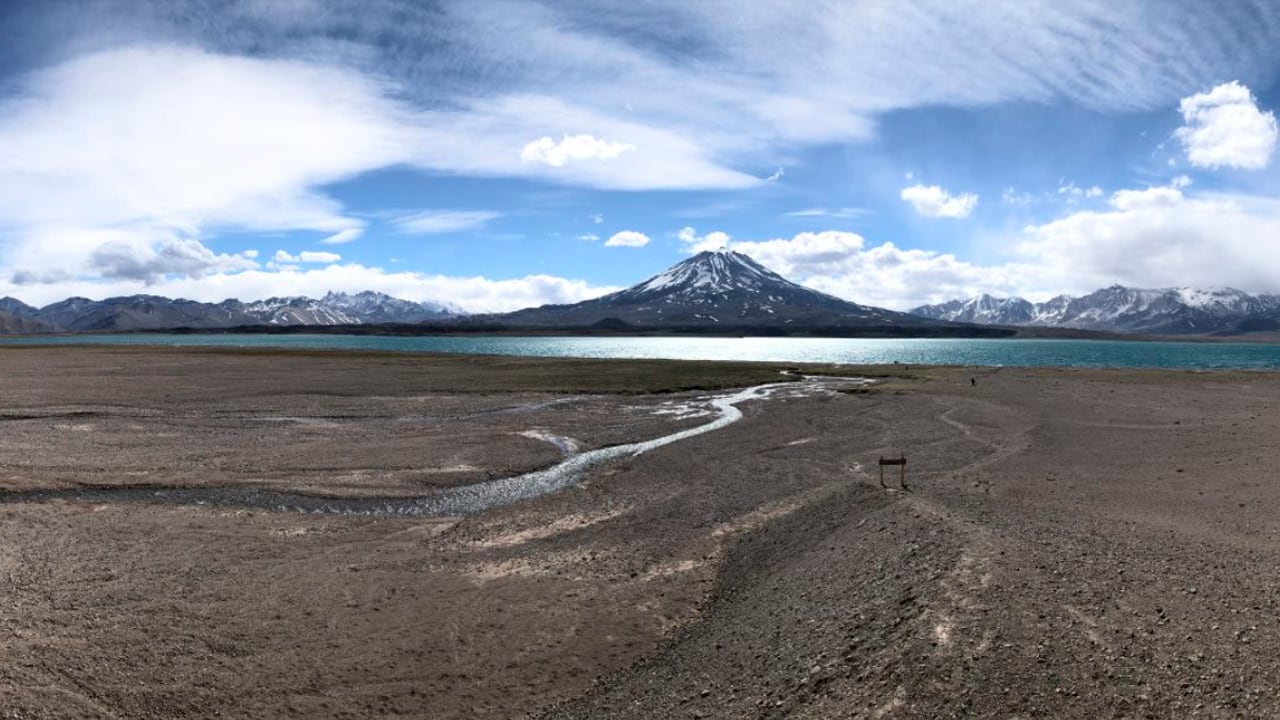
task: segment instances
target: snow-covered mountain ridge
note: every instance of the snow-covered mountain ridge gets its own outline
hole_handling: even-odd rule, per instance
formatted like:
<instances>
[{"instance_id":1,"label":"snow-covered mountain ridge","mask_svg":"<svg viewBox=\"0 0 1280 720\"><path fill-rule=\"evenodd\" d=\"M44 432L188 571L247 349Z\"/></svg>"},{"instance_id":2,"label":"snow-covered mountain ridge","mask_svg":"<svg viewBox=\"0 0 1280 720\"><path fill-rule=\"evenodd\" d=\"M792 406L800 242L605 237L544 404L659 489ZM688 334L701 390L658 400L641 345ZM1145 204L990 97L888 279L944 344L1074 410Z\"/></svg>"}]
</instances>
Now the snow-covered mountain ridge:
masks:
<instances>
[{"instance_id":1,"label":"snow-covered mountain ridge","mask_svg":"<svg viewBox=\"0 0 1280 720\"><path fill-rule=\"evenodd\" d=\"M232 299L214 304L149 295L139 295L93 300L79 297L71 298L37 309L12 298L0 298L0 312L12 320L3 325L13 327L15 332L49 331L62 332L109 330L152 330L176 328L224 328L254 325L354 325L376 323L413 323L459 315L458 310L442 304L411 302L375 292L367 291L353 294L331 292L319 299L303 297L278 297L248 302Z\"/></svg>"},{"instance_id":2,"label":"snow-covered mountain ridge","mask_svg":"<svg viewBox=\"0 0 1280 720\"><path fill-rule=\"evenodd\" d=\"M1059 296L1043 303L1033 303L1021 298L996 298L984 294L967 299L917 307L910 313L927 318L984 324L1051 327L1156 334L1231 334L1280 329L1280 296L1268 294L1254 295L1228 287L1144 289L1114 285L1080 297Z\"/></svg>"}]
</instances>

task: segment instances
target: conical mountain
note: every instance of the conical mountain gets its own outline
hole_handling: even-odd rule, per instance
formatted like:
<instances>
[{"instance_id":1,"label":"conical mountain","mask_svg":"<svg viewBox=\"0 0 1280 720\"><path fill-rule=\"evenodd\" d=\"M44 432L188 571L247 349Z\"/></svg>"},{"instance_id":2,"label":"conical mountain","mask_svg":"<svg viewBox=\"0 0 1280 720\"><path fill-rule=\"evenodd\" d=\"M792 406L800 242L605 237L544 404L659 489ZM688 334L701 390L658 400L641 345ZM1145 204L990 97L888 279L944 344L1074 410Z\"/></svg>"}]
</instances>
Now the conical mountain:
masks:
<instances>
[{"instance_id":1,"label":"conical mountain","mask_svg":"<svg viewBox=\"0 0 1280 720\"><path fill-rule=\"evenodd\" d=\"M744 254L723 250L702 252L641 283L615 293L571 305L548 305L498 316L498 321L515 326L541 327L662 328L700 329L801 331L814 328L839 329L908 328L944 327L950 324L851 302L793 283Z\"/></svg>"}]
</instances>

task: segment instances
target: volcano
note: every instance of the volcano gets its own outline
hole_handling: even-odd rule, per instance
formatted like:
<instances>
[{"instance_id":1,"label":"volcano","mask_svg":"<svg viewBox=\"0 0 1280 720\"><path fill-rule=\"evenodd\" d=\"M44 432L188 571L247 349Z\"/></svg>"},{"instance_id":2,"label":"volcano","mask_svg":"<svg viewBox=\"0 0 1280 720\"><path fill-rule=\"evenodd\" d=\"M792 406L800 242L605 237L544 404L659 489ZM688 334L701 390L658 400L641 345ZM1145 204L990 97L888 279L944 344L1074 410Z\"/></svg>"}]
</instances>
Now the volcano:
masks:
<instances>
[{"instance_id":1,"label":"volcano","mask_svg":"<svg viewBox=\"0 0 1280 720\"><path fill-rule=\"evenodd\" d=\"M864 334L856 331L881 331L867 334L908 335L964 334L966 328L980 335L998 335L992 328L983 329L862 305L807 288L788 280L744 254L726 250L699 253L632 287L601 297L569 305L549 305L509 313L491 318L507 326L556 328L589 327L605 330L649 329L757 334Z\"/></svg>"}]
</instances>

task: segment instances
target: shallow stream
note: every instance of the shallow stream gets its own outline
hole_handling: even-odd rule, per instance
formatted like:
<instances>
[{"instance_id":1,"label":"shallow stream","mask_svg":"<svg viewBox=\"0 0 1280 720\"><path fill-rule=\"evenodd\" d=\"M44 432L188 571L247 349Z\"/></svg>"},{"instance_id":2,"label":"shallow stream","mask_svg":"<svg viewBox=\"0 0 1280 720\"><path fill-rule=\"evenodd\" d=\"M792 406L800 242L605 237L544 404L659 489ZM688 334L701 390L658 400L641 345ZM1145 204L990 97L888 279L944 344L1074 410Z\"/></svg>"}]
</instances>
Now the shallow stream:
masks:
<instances>
[{"instance_id":1,"label":"shallow stream","mask_svg":"<svg viewBox=\"0 0 1280 720\"><path fill-rule=\"evenodd\" d=\"M717 416L707 423L644 441L606 447L570 455L553 467L511 477L447 489L427 496L386 498L330 497L247 486L187 487L124 486L0 492L0 503L40 502L54 500L66 500L91 503L122 502L252 508L283 512L348 515L439 517L472 514L530 499L566 488L579 482L587 470L615 459L633 457L688 438L721 429L741 419L743 415L737 405L745 401L766 399L778 394L796 396L830 388L834 383L847 384L863 382L855 379L811 378L803 381L767 384L705 399L706 403Z\"/></svg>"}]
</instances>

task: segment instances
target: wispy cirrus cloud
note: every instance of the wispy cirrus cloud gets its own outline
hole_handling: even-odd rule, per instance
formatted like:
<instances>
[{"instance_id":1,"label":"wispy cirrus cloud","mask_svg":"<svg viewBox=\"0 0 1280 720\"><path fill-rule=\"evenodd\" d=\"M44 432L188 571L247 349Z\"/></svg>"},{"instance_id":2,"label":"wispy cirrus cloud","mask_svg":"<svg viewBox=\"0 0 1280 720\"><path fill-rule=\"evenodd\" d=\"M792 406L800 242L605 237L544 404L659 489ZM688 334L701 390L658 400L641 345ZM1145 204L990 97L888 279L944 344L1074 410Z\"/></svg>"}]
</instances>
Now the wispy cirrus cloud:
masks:
<instances>
[{"instance_id":1,"label":"wispy cirrus cloud","mask_svg":"<svg viewBox=\"0 0 1280 720\"><path fill-rule=\"evenodd\" d=\"M840 207L836 208L812 207L784 213L783 217L802 218L854 218L872 214L871 210L858 207Z\"/></svg>"},{"instance_id":2,"label":"wispy cirrus cloud","mask_svg":"<svg viewBox=\"0 0 1280 720\"><path fill-rule=\"evenodd\" d=\"M391 215L387 221L399 232L409 234L442 234L479 229L491 221L502 216L500 212L484 210L427 209Z\"/></svg>"},{"instance_id":3,"label":"wispy cirrus cloud","mask_svg":"<svg viewBox=\"0 0 1280 720\"><path fill-rule=\"evenodd\" d=\"M357 240L364 234L365 230L363 227L354 227L340 231L320 240L321 244L332 245L336 245L345 244Z\"/></svg>"}]
</instances>

